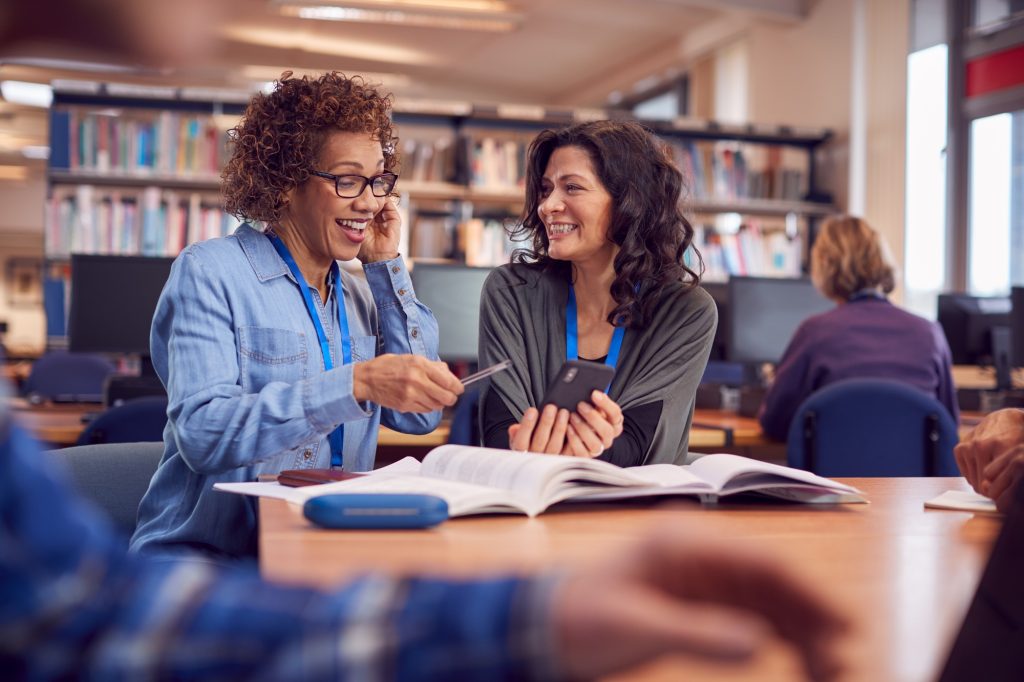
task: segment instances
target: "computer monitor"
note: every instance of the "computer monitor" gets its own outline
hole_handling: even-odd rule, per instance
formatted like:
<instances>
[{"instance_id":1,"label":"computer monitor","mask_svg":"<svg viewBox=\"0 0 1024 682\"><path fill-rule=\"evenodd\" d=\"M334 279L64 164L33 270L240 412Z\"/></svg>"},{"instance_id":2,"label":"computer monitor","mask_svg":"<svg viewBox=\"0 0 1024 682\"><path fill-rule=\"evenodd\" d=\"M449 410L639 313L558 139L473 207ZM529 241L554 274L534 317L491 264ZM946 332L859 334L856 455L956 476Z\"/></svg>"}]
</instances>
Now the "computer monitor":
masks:
<instances>
[{"instance_id":1,"label":"computer monitor","mask_svg":"<svg viewBox=\"0 0 1024 682\"><path fill-rule=\"evenodd\" d=\"M724 282L701 282L701 286L710 294L715 303L718 315L718 322L709 359L711 361L724 361L727 353L728 325L727 311L728 307L728 284Z\"/></svg>"},{"instance_id":2,"label":"computer monitor","mask_svg":"<svg viewBox=\"0 0 1024 682\"><path fill-rule=\"evenodd\" d=\"M71 258L71 296L68 329L69 349L74 352L86 352L120 354L138 354L148 359L150 328L158 299L170 272L173 258L74 254Z\"/></svg>"},{"instance_id":3,"label":"computer monitor","mask_svg":"<svg viewBox=\"0 0 1024 682\"><path fill-rule=\"evenodd\" d=\"M808 278L777 278L732 276L729 281L728 304L726 317L728 334L727 359L734 362L757 363L769 362L778 363L797 327L808 317L833 309L835 305L820 294Z\"/></svg>"},{"instance_id":4,"label":"computer monitor","mask_svg":"<svg viewBox=\"0 0 1024 682\"><path fill-rule=\"evenodd\" d=\"M1012 357L1014 367L1024 367L1024 286L1013 287L1011 293L1011 313L1010 318L1011 338L1013 350Z\"/></svg>"},{"instance_id":5,"label":"computer monitor","mask_svg":"<svg viewBox=\"0 0 1024 682\"><path fill-rule=\"evenodd\" d=\"M952 353L953 363L961 365L994 365L993 338L1003 338L1000 330L1010 327L1011 300L1006 297L982 297L959 294L943 294L938 297L938 321L943 330Z\"/></svg>"},{"instance_id":6,"label":"computer monitor","mask_svg":"<svg viewBox=\"0 0 1024 682\"><path fill-rule=\"evenodd\" d=\"M479 306L483 284L492 268L418 262L412 267L411 276L417 298L431 309L439 325L439 355L442 360L476 362L478 351Z\"/></svg>"}]
</instances>

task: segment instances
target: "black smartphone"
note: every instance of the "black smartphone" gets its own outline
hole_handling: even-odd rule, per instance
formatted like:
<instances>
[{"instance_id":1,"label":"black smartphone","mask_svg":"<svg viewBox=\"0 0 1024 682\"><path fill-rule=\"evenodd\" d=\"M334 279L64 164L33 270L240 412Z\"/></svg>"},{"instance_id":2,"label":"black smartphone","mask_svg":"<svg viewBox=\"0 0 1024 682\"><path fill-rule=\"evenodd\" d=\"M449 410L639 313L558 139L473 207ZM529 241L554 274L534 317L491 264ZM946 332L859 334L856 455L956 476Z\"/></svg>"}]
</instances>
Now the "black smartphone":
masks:
<instances>
[{"instance_id":1,"label":"black smartphone","mask_svg":"<svg viewBox=\"0 0 1024 682\"><path fill-rule=\"evenodd\" d=\"M594 390L605 391L610 384L614 375L614 368L604 364L577 360L571 360L564 363L555 378L548 387L540 408L548 404L574 412L579 402L591 402L590 397Z\"/></svg>"}]
</instances>

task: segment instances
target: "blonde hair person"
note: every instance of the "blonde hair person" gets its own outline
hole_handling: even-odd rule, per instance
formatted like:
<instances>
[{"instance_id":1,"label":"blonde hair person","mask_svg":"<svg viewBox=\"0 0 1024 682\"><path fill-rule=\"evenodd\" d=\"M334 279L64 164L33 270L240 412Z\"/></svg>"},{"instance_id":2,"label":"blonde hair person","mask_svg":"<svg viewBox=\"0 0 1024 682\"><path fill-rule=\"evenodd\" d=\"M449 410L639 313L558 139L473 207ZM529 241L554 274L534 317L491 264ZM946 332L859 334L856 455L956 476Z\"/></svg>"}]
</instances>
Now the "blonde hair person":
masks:
<instances>
[{"instance_id":1,"label":"blonde hair person","mask_svg":"<svg viewBox=\"0 0 1024 682\"><path fill-rule=\"evenodd\" d=\"M811 271L813 282L823 295L838 304L833 310L808 318L797 329L776 369L775 377L764 399L759 417L764 434L779 440L785 440L793 416L802 402L815 391L837 381L857 377L890 379L903 382L939 399L956 421L960 417L951 372L951 353L940 327L892 304L886 297L895 287L896 269L883 237L861 218L841 214L827 219L820 230L811 253Z\"/></svg>"},{"instance_id":2,"label":"blonde hair person","mask_svg":"<svg viewBox=\"0 0 1024 682\"><path fill-rule=\"evenodd\" d=\"M814 284L825 297L834 301L847 301L859 292L872 291L888 294L895 288L896 269L888 246L881 235L860 218L847 215L840 215L826 219L815 241L811 256L811 274Z\"/></svg>"}]
</instances>

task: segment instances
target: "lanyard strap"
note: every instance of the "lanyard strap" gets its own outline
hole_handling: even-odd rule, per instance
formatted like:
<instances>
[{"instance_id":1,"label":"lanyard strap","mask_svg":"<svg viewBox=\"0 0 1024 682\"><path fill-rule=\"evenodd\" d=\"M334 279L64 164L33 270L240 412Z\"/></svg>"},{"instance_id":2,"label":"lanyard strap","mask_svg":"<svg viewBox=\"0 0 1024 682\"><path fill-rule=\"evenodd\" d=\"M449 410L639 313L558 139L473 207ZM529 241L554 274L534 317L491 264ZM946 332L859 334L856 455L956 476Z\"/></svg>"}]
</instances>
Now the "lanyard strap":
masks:
<instances>
[{"instance_id":1,"label":"lanyard strap","mask_svg":"<svg viewBox=\"0 0 1024 682\"><path fill-rule=\"evenodd\" d=\"M578 360L578 338L577 305L573 287L570 283L566 314L566 354L567 360ZM605 362L610 367L615 368L623 341L625 331L624 327L616 326ZM604 390L607 394L608 387Z\"/></svg>"},{"instance_id":2,"label":"lanyard strap","mask_svg":"<svg viewBox=\"0 0 1024 682\"><path fill-rule=\"evenodd\" d=\"M322 324L309 287L296 262L284 242L275 235L268 235L269 239L296 279L306 307L315 328L323 359L325 370L330 370L334 367L330 351L330 345ZM337 262L332 262L331 269L338 312L339 328L341 339L343 364L352 364L351 342L340 272ZM343 460L344 426L340 425L328 436L331 449L331 466L342 466Z\"/></svg>"}]
</instances>

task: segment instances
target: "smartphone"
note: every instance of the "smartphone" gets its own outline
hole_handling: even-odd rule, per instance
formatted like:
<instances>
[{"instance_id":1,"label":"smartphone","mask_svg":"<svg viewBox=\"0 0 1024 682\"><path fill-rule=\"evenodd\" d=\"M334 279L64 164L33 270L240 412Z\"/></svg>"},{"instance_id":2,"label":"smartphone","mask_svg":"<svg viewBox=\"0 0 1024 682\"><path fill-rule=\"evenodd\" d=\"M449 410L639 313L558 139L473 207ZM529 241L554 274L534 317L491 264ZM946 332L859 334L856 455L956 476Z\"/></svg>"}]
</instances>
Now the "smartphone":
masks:
<instances>
[{"instance_id":1,"label":"smartphone","mask_svg":"<svg viewBox=\"0 0 1024 682\"><path fill-rule=\"evenodd\" d=\"M594 390L606 391L614 375L614 368L604 364L577 360L571 360L564 363L555 378L548 387L540 408L548 404L574 412L579 402L591 402L590 397Z\"/></svg>"}]
</instances>

